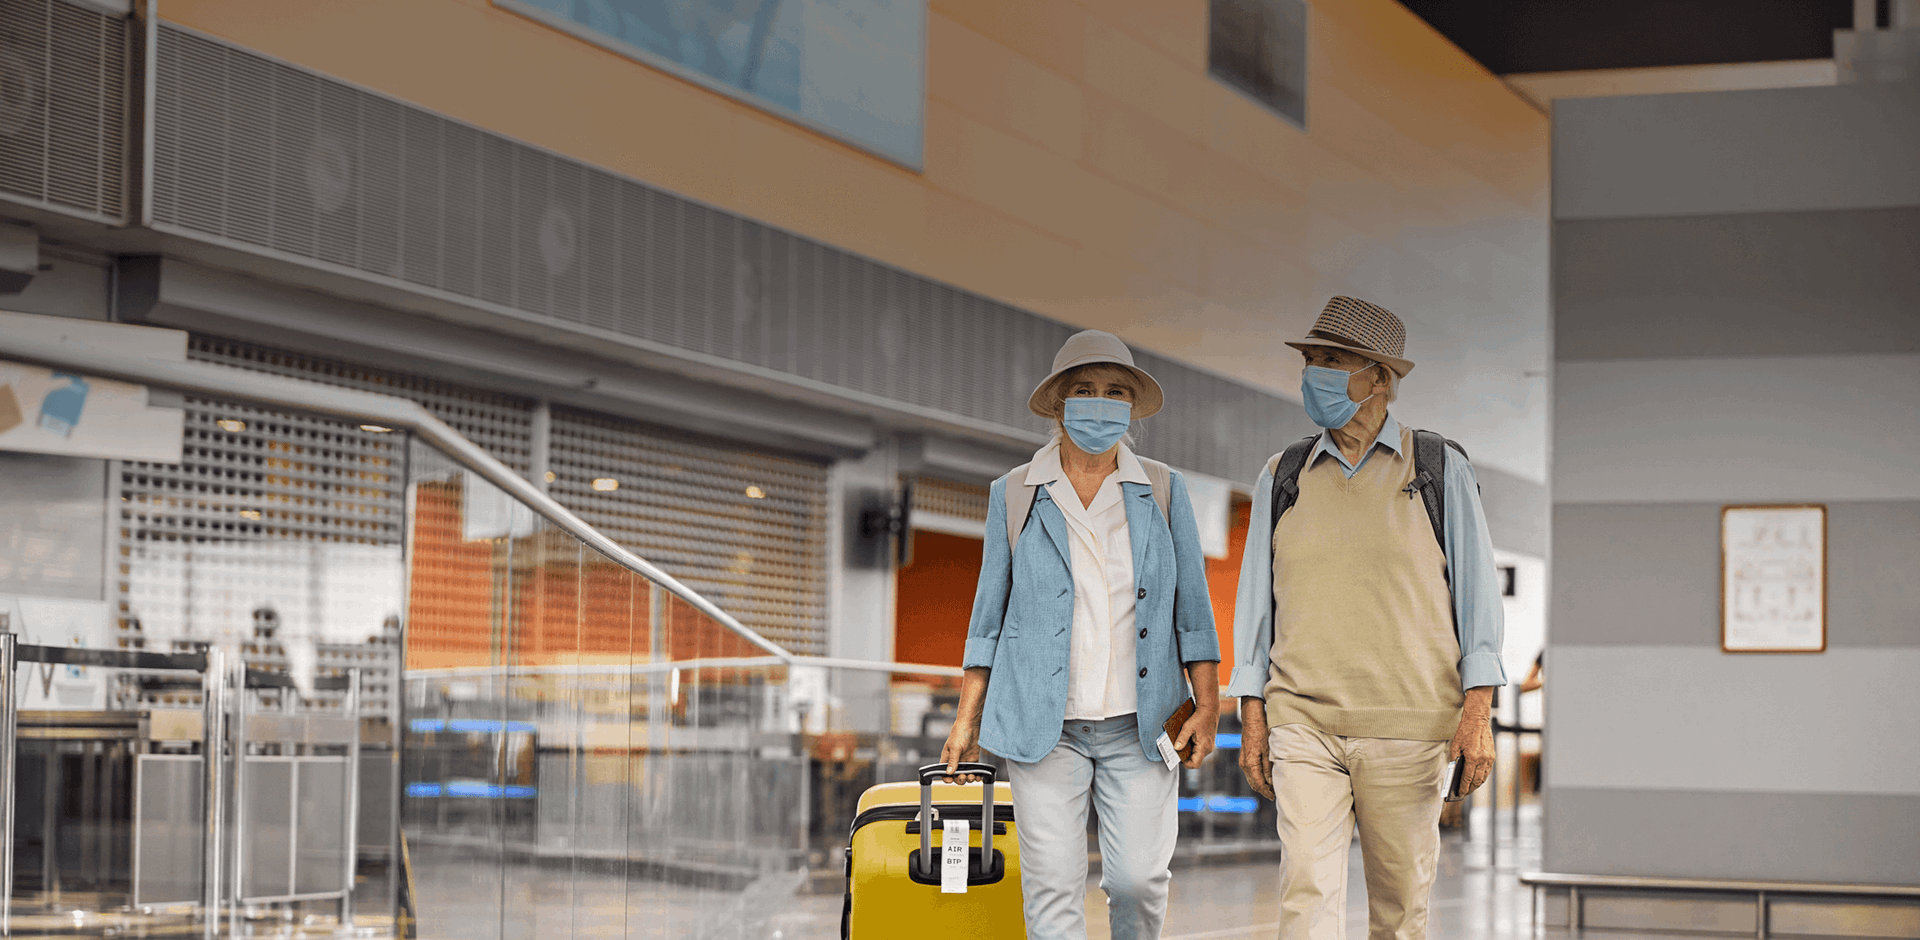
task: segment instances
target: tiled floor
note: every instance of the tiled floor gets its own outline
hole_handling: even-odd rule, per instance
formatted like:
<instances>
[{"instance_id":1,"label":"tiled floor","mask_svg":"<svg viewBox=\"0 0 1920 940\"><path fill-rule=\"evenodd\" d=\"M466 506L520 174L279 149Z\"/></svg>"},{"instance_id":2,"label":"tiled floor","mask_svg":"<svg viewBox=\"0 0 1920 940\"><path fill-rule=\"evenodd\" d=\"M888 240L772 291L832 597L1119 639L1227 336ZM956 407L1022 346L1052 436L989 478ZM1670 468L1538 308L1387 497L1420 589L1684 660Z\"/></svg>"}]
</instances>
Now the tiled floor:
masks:
<instances>
[{"instance_id":1,"label":"tiled floor","mask_svg":"<svg viewBox=\"0 0 1920 940\"><path fill-rule=\"evenodd\" d=\"M1433 898L1429 940L1512 940L1516 938L1569 938L1568 930L1534 928L1530 916L1531 892L1518 882L1518 872L1539 868L1538 806L1524 806L1517 839L1511 835L1511 817L1503 811L1494 863L1490 867L1487 842L1469 842L1450 832L1443 841L1441 864ZM1168 917L1161 940L1261 940L1278 937L1277 866L1271 861L1180 865L1176 866ZM837 937L840 898L798 897L794 906L770 923L764 936L788 940L826 940ZM1366 898L1358 844L1350 856L1348 937L1358 940L1367 937ZM1095 878L1089 880L1089 939L1100 940L1108 936L1103 900ZM1680 940L1678 935L1608 931L1594 933L1605 940Z\"/></svg>"},{"instance_id":2,"label":"tiled floor","mask_svg":"<svg viewBox=\"0 0 1920 940\"><path fill-rule=\"evenodd\" d=\"M560 868L512 869L444 856L428 862L416 857L422 940L498 940L561 937L728 938L778 940L836 940L842 901L838 894L794 894L789 882L766 884L742 893L707 892ZM1453 832L1445 835L1428 940L1503 940L1570 937L1566 930L1534 928L1530 915L1531 893L1517 882L1518 872L1539 868L1538 806L1524 806L1517 839L1511 831L1511 817L1503 812L1492 865L1487 840L1468 842ZM1163 940L1246 940L1278 936L1277 866L1269 861L1177 865ZM1348 936L1366 938L1366 899L1358 845L1351 855ZM1108 936L1103 900L1095 877L1089 884L1089 938L1099 940ZM1671 935L1609 931L1595 934L1609 940L1667 940Z\"/></svg>"}]
</instances>

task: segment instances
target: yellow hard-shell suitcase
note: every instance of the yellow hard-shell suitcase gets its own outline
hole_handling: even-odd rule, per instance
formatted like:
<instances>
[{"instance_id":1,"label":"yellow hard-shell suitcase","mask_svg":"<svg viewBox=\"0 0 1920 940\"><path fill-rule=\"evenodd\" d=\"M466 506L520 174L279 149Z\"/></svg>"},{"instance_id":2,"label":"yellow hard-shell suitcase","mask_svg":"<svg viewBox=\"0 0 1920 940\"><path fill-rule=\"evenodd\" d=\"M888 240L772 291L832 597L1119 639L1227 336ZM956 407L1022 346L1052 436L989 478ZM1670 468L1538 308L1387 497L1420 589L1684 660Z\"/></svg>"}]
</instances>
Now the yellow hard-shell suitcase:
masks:
<instances>
[{"instance_id":1,"label":"yellow hard-shell suitcase","mask_svg":"<svg viewBox=\"0 0 1920 940\"><path fill-rule=\"evenodd\" d=\"M997 770L990 763L959 763L958 772L984 777L987 784L945 784L935 782L948 773L946 764L929 764L919 769L920 781L879 784L862 794L850 834L841 936L850 940L876 940L909 936L935 925L942 937L988 940L1022 940L1026 937L1019 872L1019 856L1010 786L993 782ZM940 857L944 821L963 819L970 822L966 893L942 893Z\"/></svg>"}]
</instances>

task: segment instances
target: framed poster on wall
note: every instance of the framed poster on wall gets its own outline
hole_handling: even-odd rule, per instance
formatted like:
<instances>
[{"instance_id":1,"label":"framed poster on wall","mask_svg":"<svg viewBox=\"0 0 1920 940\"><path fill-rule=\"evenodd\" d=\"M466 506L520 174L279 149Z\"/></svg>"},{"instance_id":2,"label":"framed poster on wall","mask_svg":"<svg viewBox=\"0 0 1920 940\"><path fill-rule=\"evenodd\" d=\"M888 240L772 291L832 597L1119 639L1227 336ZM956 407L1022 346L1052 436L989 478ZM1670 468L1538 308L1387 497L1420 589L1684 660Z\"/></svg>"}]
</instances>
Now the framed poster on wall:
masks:
<instances>
[{"instance_id":1,"label":"framed poster on wall","mask_svg":"<svg viewBox=\"0 0 1920 940\"><path fill-rule=\"evenodd\" d=\"M1721 529L1722 569L1722 650L1728 652L1823 652L1826 645L1826 506L1816 504L1793 505L1732 505L1723 507Z\"/></svg>"}]
</instances>

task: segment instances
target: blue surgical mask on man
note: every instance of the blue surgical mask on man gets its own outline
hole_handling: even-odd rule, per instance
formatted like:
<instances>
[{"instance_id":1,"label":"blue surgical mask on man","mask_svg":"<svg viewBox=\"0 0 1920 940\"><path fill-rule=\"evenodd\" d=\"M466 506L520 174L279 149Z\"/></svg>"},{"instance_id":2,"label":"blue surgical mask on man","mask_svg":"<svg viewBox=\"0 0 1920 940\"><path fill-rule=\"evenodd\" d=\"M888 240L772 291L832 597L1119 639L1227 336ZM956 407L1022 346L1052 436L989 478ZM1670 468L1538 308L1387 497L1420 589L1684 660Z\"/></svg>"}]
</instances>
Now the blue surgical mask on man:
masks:
<instances>
[{"instance_id":1,"label":"blue surgical mask on man","mask_svg":"<svg viewBox=\"0 0 1920 940\"><path fill-rule=\"evenodd\" d=\"M1352 420L1363 403L1375 396L1356 402L1351 400L1348 391L1351 377L1379 365L1374 363L1350 373L1337 369L1309 365L1303 369L1301 390L1307 416L1318 426L1328 429L1342 428Z\"/></svg>"},{"instance_id":2,"label":"blue surgical mask on man","mask_svg":"<svg viewBox=\"0 0 1920 940\"><path fill-rule=\"evenodd\" d=\"M1128 402L1111 398L1072 397L1064 400L1063 424L1067 435L1076 446L1086 453L1092 455L1102 454L1113 448L1127 431L1131 420L1132 405Z\"/></svg>"}]
</instances>

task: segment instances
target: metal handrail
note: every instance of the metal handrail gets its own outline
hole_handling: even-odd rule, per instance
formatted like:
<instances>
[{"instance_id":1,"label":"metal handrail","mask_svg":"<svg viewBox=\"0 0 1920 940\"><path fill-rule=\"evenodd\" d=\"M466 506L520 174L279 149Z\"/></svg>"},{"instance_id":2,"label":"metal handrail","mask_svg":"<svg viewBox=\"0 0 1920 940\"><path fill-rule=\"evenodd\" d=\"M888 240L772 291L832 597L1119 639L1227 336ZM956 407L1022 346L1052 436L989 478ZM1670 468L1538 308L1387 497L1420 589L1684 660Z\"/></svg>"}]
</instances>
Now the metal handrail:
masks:
<instances>
[{"instance_id":1,"label":"metal handrail","mask_svg":"<svg viewBox=\"0 0 1920 940\"><path fill-rule=\"evenodd\" d=\"M1712 890L1743 893L1764 892L1795 894L1830 894L1876 896L1920 897L1920 885L1880 885L1872 884L1668 877L1531 872L1524 872L1517 877L1521 884L1537 887L1588 887L1640 889Z\"/></svg>"},{"instance_id":2,"label":"metal handrail","mask_svg":"<svg viewBox=\"0 0 1920 940\"><path fill-rule=\"evenodd\" d=\"M762 650L786 661L794 654L750 628L661 569L616 543L412 400L203 363L150 359L91 347L75 342L51 341L37 337L0 335L0 354L9 359L214 398L236 399L286 410L327 416L413 432L445 453L451 460L515 497L562 530L626 568L654 582Z\"/></svg>"},{"instance_id":3,"label":"metal handrail","mask_svg":"<svg viewBox=\"0 0 1920 940\"><path fill-rule=\"evenodd\" d=\"M665 660L625 664L557 664L525 667L502 665L422 668L404 670L403 679L469 678L552 675L590 676L625 676L668 672L677 669L773 667L778 666L809 666L833 669L959 677L965 673L960 667L797 655L784 657L707 657L685 660Z\"/></svg>"}]
</instances>

